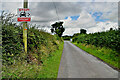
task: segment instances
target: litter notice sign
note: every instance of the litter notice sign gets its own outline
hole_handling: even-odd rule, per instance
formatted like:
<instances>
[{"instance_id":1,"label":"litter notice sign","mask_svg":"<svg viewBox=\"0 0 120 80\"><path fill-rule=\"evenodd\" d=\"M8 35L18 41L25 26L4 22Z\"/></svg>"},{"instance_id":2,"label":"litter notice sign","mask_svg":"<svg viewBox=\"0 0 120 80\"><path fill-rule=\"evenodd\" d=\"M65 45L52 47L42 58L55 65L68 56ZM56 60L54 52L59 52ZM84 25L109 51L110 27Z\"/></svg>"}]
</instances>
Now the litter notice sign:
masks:
<instances>
[{"instance_id":1,"label":"litter notice sign","mask_svg":"<svg viewBox=\"0 0 120 80\"><path fill-rule=\"evenodd\" d=\"M17 21L20 22L27 22L31 21L30 9L28 8L18 8L17 11Z\"/></svg>"}]
</instances>

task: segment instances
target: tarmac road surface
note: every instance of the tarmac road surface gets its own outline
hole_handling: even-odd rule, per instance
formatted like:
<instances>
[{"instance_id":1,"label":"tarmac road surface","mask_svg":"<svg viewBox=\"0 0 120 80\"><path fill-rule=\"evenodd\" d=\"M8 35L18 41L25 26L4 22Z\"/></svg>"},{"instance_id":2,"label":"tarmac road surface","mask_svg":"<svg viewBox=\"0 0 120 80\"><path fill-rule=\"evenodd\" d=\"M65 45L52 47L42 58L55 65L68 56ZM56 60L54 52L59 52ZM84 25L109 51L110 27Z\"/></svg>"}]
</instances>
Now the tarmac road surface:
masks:
<instances>
[{"instance_id":1,"label":"tarmac road surface","mask_svg":"<svg viewBox=\"0 0 120 80\"><path fill-rule=\"evenodd\" d=\"M65 41L64 44L63 54L62 55L59 69L58 74L58 78L118 78L118 71L117 71L110 67L106 64L99 60L95 57L87 53L74 45L70 42L69 41Z\"/></svg>"}]
</instances>

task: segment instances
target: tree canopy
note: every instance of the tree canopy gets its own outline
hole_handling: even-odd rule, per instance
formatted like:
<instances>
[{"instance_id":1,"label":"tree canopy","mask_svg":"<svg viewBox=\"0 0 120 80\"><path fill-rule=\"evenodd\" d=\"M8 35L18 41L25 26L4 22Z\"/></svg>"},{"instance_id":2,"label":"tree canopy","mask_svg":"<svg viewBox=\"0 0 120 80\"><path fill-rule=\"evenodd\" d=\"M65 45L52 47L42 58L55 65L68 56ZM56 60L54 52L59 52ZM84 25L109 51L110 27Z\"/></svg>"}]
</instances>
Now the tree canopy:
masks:
<instances>
[{"instance_id":1,"label":"tree canopy","mask_svg":"<svg viewBox=\"0 0 120 80\"><path fill-rule=\"evenodd\" d=\"M55 22L55 23L51 25L52 26L51 31L51 32L57 34L60 38L65 30L65 28L63 26L63 22Z\"/></svg>"},{"instance_id":2,"label":"tree canopy","mask_svg":"<svg viewBox=\"0 0 120 80\"><path fill-rule=\"evenodd\" d=\"M87 30L83 29L80 29L80 34L86 34Z\"/></svg>"}]
</instances>

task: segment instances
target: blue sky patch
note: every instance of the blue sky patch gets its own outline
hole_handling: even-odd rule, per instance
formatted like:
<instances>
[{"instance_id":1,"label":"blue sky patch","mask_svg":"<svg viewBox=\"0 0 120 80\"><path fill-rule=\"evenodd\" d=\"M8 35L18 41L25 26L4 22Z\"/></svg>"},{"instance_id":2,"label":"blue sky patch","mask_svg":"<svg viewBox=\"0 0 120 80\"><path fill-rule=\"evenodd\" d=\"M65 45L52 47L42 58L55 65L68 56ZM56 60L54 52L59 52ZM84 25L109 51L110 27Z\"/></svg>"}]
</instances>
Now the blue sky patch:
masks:
<instances>
[{"instance_id":1,"label":"blue sky patch","mask_svg":"<svg viewBox=\"0 0 120 80\"><path fill-rule=\"evenodd\" d=\"M73 20L77 20L78 19L80 15L76 16L71 16L72 21Z\"/></svg>"},{"instance_id":2,"label":"blue sky patch","mask_svg":"<svg viewBox=\"0 0 120 80\"><path fill-rule=\"evenodd\" d=\"M95 12L92 14L90 13L97 23L98 22L105 22L109 20L110 19L103 19L100 17L104 14L101 12Z\"/></svg>"},{"instance_id":3,"label":"blue sky patch","mask_svg":"<svg viewBox=\"0 0 120 80\"><path fill-rule=\"evenodd\" d=\"M92 12L89 12L89 14L92 14Z\"/></svg>"},{"instance_id":4,"label":"blue sky patch","mask_svg":"<svg viewBox=\"0 0 120 80\"><path fill-rule=\"evenodd\" d=\"M69 17L73 20L77 20L80 16L80 15L76 16L71 16ZM68 19L68 17L63 18L66 19Z\"/></svg>"},{"instance_id":5,"label":"blue sky patch","mask_svg":"<svg viewBox=\"0 0 120 80\"><path fill-rule=\"evenodd\" d=\"M104 14L101 12L94 12L92 15L94 17L99 18Z\"/></svg>"},{"instance_id":6,"label":"blue sky patch","mask_svg":"<svg viewBox=\"0 0 120 80\"><path fill-rule=\"evenodd\" d=\"M68 17L63 18L66 19L68 19Z\"/></svg>"},{"instance_id":7,"label":"blue sky patch","mask_svg":"<svg viewBox=\"0 0 120 80\"><path fill-rule=\"evenodd\" d=\"M105 22L109 20L110 19L95 19L96 22Z\"/></svg>"}]
</instances>

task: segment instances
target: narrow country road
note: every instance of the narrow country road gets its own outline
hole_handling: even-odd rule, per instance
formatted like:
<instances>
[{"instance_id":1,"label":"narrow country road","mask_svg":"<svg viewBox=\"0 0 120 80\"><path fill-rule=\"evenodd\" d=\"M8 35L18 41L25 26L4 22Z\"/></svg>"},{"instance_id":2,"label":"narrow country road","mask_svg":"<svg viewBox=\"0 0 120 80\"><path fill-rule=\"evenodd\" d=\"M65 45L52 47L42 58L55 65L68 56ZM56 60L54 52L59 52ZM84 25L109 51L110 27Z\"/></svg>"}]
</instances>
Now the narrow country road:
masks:
<instances>
[{"instance_id":1,"label":"narrow country road","mask_svg":"<svg viewBox=\"0 0 120 80\"><path fill-rule=\"evenodd\" d=\"M65 41L64 44L63 55L62 53L61 61L58 74L58 78L118 78L118 71L114 70L106 64L99 60L93 56L87 53L74 45L68 41Z\"/></svg>"}]
</instances>

